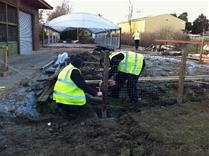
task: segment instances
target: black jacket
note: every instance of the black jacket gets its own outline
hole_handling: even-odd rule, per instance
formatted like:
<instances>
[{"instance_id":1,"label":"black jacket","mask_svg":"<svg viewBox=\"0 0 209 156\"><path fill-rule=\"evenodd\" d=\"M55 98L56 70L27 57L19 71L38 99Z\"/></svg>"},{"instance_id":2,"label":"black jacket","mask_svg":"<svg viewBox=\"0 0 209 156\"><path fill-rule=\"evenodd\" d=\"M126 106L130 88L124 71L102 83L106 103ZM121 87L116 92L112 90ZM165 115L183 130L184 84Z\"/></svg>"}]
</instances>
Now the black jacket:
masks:
<instances>
[{"instance_id":1,"label":"black jacket","mask_svg":"<svg viewBox=\"0 0 209 156\"><path fill-rule=\"evenodd\" d=\"M85 92L90 94L94 96L96 96L97 92L97 90L86 83L84 78L83 78L81 74L77 69L73 69L72 73L71 74L71 78L74 83ZM79 68L83 65L83 61L82 59L78 57L74 57L73 59L72 57L71 63L74 67Z\"/></svg>"},{"instance_id":2,"label":"black jacket","mask_svg":"<svg viewBox=\"0 0 209 156\"><path fill-rule=\"evenodd\" d=\"M71 74L71 78L75 84L85 92L90 94L94 96L96 96L97 92L97 90L87 84L86 83L84 79L78 70L74 69L73 70Z\"/></svg>"}]
</instances>

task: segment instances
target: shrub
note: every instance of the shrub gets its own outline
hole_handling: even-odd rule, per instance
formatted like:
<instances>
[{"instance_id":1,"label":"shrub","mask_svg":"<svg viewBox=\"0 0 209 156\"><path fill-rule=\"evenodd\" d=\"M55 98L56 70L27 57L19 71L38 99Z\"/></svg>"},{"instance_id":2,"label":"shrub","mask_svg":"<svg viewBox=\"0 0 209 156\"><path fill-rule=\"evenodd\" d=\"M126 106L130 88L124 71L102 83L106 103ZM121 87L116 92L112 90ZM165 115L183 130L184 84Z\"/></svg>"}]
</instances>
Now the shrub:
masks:
<instances>
[{"instance_id":1,"label":"shrub","mask_svg":"<svg viewBox=\"0 0 209 156\"><path fill-rule=\"evenodd\" d=\"M141 38L140 45L144 47L148 47L149 45L153 44L155 39L157 38L157 34L155 33L143 33L141 36Z\"/></svg>"},{"instance_id":2,"label":"shrub","mask_svg":"<svg viewBox=\"0 0 209 156\"><path fill-rule=\"evenodd\" d=\"M172 39L173 38L175 40L186 40L184 41L189 40L190 40L189 36L187 34L180 32L174 32L173 35Z\"/></svg>"},{"instance_id":3,"label":"shrub","mask_svg":"<svg viewBox=\"0 0 209 156\"><path fill-rule=\"evenodd\" d=\"M151 45L152 44L154 44L154 40L156 39L167 40L190 40L189 36L186 34L180 31L175 31L170 27L165 27L154 33L142 33L141 35L140 46L147 47ZM124 45L129 45L133 46L134 45L134 41L132 37L132 34L127 33L123 33L122 35L121 33L121 44ZM178 47L181 47L183 45L178 45Z\"/></svg>"},{"instance_id":4,"label":"shrub","mask_svg":"<svg viewBox=\"0 0 209 156\"><path fill-rule=\"evenodd\" d=\"M183 49L184 49L184 51L191 53L198 53L200 49L198 49L200 48L195 45L189 44L188 44L186 45L185 45Z\"/></svg>"},{"instance_id":5,"label":"shrub","mask_svg":"<svg viewBox=\"0 0 209 156\"><path fill-rule=\"evenodd\" d=\"M121 44L124 45L129 45L133 46L134 45L134 41L132 37L132 34L124 33L122 34L121 35Z\"/></svg>"}]
</instances>

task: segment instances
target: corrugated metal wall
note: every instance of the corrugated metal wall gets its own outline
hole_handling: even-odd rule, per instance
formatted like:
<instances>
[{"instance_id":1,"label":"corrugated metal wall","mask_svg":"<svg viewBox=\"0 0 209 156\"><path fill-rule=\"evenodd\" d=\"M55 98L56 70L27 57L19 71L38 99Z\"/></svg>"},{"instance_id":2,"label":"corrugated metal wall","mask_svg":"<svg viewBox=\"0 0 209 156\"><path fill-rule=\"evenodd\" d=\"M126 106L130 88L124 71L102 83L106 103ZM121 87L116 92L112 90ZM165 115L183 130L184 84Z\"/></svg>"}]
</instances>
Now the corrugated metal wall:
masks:
<instances>
[{"instance_id":1,"label":"corrugated metal wall","mask_svg":"<svg viewBox=\"0 0 209 156\"><path fill-rule=\"evenodd\" d=\"M19 12L19 27L20 43L20 54L27 54L31 53L33 49L32 38L32 18L30 14L20 11Z\"/></svg>"}]
</instances>

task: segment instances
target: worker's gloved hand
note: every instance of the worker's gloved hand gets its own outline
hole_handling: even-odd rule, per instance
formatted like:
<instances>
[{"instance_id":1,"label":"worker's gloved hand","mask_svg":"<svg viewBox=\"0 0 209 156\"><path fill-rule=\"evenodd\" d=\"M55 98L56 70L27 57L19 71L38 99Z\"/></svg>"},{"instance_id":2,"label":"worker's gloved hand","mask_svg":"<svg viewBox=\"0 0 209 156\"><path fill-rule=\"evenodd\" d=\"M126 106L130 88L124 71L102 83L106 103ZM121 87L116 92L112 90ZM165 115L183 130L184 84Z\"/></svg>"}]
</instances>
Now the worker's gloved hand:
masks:
<instances>
[{"instance_id":1,"label":"worker's gloved hand","mask_svg":"<svg viewBox=\"0 0 209 156\"><path fill-rule=\"evenodd\" d=\"M108 86L111 87L117 84L116 83L114 80L110 79L108 81Z\"/></svg>"},{"instance_id":2,"label":"worker's gloved hand","mask_svg":"<svg viewBox=\"0 0 209 156\"><path fill-rule=\"evenodd\" d=\"M103 82L101 79L99 82L99 88L103 87L102 86Z\"/></svg>"},{"instance_id":3,"label":"worker's gloved hand","mask_svg":"<svg viewBox=\"0 0 209 156\"><path fill-rule=\"evenodd\" d=\"M101 97L102 95L103 97L103 94L100 90L98 93L97 91L97 96Z\"/></svg>"},{"instance_id":4,"label":"worker's gloved hand","mask_svg":"<svg viewBox=\"0 0 209 156\"><path fill-rule=\"evenodd\" d=\"M108 81L108 87L111 87L117 84L116 83L114 80L110 79ZM99 85L100 88L103 88L103 82L104 81L100 80Z\"/></svg>"}]
</instances>

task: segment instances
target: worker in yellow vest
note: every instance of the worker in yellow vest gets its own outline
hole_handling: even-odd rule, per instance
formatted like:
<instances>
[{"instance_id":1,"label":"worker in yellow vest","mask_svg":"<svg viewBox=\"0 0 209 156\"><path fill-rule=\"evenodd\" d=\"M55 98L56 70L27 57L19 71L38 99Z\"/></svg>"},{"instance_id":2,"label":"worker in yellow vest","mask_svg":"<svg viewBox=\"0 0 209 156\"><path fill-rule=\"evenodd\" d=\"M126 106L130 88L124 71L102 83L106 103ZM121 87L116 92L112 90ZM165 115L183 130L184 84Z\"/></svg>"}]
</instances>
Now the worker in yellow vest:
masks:
<instances>
[{"instance_id":1,"label":"worker in yellow vest","mask_svg":"<svg viewBox=\"0 0 209 156\"><path fill-rule=\"evenodd\" d=\"M111 94L113 98L119 98L119 94L122 87L125 83L127 80L127 87L128 95L130 99L130 103L135 104L139 103L138 102L139 94L138 96L137 86L137 82L140 75L144 68L145 64L144 56L141 54L135 52L129 51L122 51L120 52L112 52L109 57L110 62L109 79L112 79L112 76L114 76L115 83L111 82ZM100 63L103 67L104 65L104 58L103 56L100 60Z\"/></svg>"},{"instance_id":2,"label":"worker in yellow vest","mask_svg":"<svg viewBox=\"0 0 209 156\"><path fill-rule=\"evenodd\" d=\"M137 31L133 34L132 38L133 37L135 44L135 50L137 51L139 46L139 42L141 38L141 33L140 35L139 31Z\"/></svg>"},{"instance_id":3,"label":"worker in yellow vest","mask_svg":"<svg viewBox=\"0 0 209 156\"><path fill-rule=\"evenodd\" d=\"M77 109L86 104L86 97L85 92L90 94L94 96L102 96L102 92L96 90L96 88L93 88L87 84L81 74L81 72L79 68L83 65L83 61L80 57L76 56L73 58L71 58L71 63L67 66L59 73L58 78L56 82L54 87L53 98L58 104L63 104L64 106L68 106L68 108L72 108L72 111L75 107Z\"/></svg>"}]
</instances>

